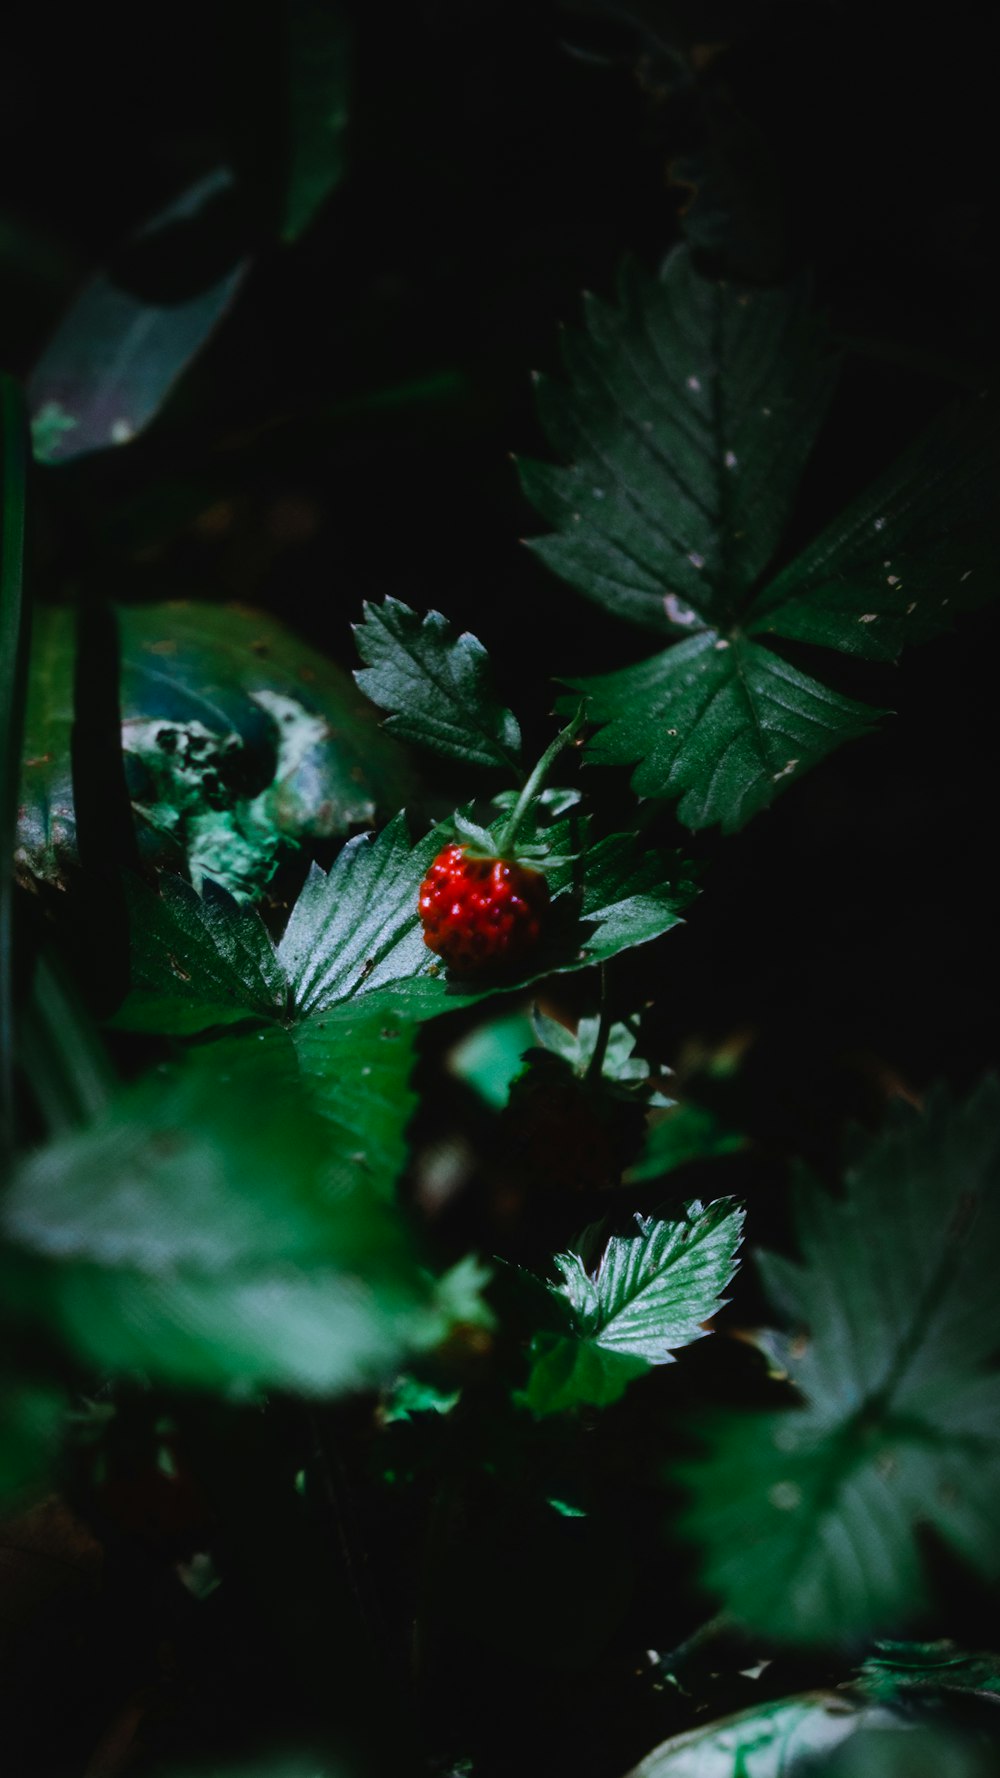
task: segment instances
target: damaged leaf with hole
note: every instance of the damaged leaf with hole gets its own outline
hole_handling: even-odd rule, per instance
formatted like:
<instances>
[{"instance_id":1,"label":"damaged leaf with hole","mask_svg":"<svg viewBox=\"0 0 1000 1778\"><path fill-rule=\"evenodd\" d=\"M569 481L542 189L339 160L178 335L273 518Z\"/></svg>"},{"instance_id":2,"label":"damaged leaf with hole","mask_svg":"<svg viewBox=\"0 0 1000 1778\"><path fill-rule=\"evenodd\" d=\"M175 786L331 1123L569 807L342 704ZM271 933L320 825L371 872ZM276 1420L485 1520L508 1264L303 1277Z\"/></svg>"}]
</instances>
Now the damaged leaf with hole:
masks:
<instances>
[{"instance_id":1,"label":"damaged leaf with hole","mask_svg":"<svg viewBox=\"0 0 1000 1778\"><path fill-rule=\"evenodd\" d=\"M181 602L117 610L121 652L120 702L125 778L141 855L147 863L185 869L198 887L210 877L246 901L263 893L286 853L305 840L332 840L371 824L406 801L414 785L404 752L379 726L378 717L346 674L266 614L242 607L215 607ZM79 861L71 761L74 702L75 617L69 608L47 608L37 614L33 646L16 863L22 883L65 888Z\"/></svg>"}]
</instances>

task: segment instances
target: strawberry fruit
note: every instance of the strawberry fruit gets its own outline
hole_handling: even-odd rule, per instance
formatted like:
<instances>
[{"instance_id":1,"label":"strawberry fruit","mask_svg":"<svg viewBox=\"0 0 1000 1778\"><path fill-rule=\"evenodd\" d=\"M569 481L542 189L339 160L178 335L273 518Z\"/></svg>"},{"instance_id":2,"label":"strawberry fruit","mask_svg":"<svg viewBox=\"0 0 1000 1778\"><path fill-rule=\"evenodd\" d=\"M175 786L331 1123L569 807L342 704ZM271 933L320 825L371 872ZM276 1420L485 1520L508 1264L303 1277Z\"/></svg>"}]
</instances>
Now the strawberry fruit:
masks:
<instances>
[{"instance_id":1,"label":"strawberry fruit","mask_svg":"<svg viewBox=\"0 0 1000 1778\"><path fill-rule=\"evenodd\" d=\"M503 968L521 960L537 943L550 897L543 874L511 859L476 855L468 846L454 843L445 846L432 863L420 888L419 909L426 945L441 957L454 973L469 976Z\"/></svg>"}]
</instances>

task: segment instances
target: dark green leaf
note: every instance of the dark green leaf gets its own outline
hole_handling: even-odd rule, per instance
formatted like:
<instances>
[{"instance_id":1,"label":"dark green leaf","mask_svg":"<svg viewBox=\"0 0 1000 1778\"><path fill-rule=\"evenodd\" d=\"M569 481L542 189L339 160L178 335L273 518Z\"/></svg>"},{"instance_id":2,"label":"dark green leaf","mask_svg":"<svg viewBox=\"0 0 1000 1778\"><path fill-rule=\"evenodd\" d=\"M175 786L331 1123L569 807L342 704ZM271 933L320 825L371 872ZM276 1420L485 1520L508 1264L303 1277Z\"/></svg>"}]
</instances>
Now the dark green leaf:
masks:
<instances>
[{"instance_id":1,"label":"dark green leaf","mask_svg":"<svg viewBox=\"0 0 1000 1778\"><path fill-rule=\"evenodd\" d=\"M356 646L367 667L354 673L357 682L374 704L391 712L384 726L401 738L473 764L519 772L521 737L515 716L499 702L492 687L488 657L482 644L468 632L457 636L445 618L433 610L422 617L400 601L387 597L381 605L366 603L364 623L355 627Z\"/></svg>"},{"instance_id":2,"label":"dark green leaf","mask_svg":"<svg viewBox=\"0 0 1000 1778\"><path fill-rule=\"evenodd\" d=\"M247 268L245 260L187 300L160 303L144 300L114 281L110 274L99 274L80 294L45 349L31 377L28 389L36 456L44 462L63 462L98 449L129 442L155 418L178 378L203 345L231 303ZM221 170L198 182L141 230L136 240L146 245L204 212L228 190L232 176Z\"/></svg>"},{"instance_id":3,"label":"dark green leaf","mask_svg":"<svg viewBox=\"0 0 1000 1778\"><path fill-rule=\"evenodd\" d=\"M181 878L163 872L155 890L141 879L131 879L127 886L132 936L131 976L132 990L127 1009L127 1028L188 1035L219 1025L245 1021L255 1016L270 1020L283 1015L287 997L286 979L263 921L255 911L242 905L209 878L200 894Z\"/></svg>"},{"instance_id":4,"label":"dark green leaf","mask_svg":"<svg viewBox=\"0 0 1000 1778\"><path fill-rule=\"evenodd\" d=\"M12 959L12 861L14 852L24 717L24 699L28 633L23 593L25 498L25 420L21 392L8 376L0 374L0 1081L0 1157L5 1158L13 1127L12 1069L14 1045Z\"/></svg>"},{"instance_id":5,"label":"dark green leaf","mask_svg":"<svg viewBox=\"0 0 1000 1778\"><path fill-rule=\"evenodd\" d=\"M695 1161L727 1155L743 1148L745 1139L729 1130L708 1110L692 1103L680 1103L661 1113L654 1113L649 1120L642 1153L627 1171L626 1180L629 1184L658 1179L678 1168Z\"/></svg>"},{"instance_id":6,"label":"dark green leaf","mask_svg":"<svg viewBox=\"0 0 1000 1778\"><path fill-rule=\"evenodd\" d=\"M727 1199L707 1206L692 1202L679 1222L637 1217L638 1234L628 1237L612 1236L593 1275L576 1252L555 1256L563 1283L548 1288L568 1306L571 1331L565 1337L542 1335L535 1343L531 1376L523 1400L538 1415L589 1402L599 1406L618 1399L631 1379L653 1366L673 1362L673 1352L704 1336L703 1324L723 1306L722 1293L736 1270L736 1255L742 1236L743 1212Z\"/></svg>"},{"instance_id":7,"label":"dark green leaf","mask_svg":"<svg viewBox=\"0 0 1000 1778\"><path fill-rule=\"evenodd\" d=\"M769 1296L798 1335L780 1346L791 1380L804 1398L801 1408L719 1416L702 1429L711 1453L685 1473L695 1497L686 1524L707 1548L705 1578L735 1617L776 1637L802 1642L846 1639L897 1626L920 1605L922 1591L917 1527L930 1525L983 1575L1000 1574L1000 1537L994 1504L1000 1479L1000 1381L992 1368L1000 1342L994 1259L1000 1230L1000 1084L990 1079L960 1106L941 1090L931 1098L924 1118L897 1115L847 1175L845 1197L835 1201L816 1185L803 1185L795 1213L802 1263L769 1253L760 1263Z\"/></svg>"},{"instance_id":8,"label":"dark green leaf","mask_svg":"<svg viewBox=\"0 0 1000 1778\"><path fill-rule=\"evenodd\" d=\"M542 414L553 446L573 467L524 466L524 489L558 532L531 545L563 577L625 618L686 639L645 661L612 674L568 682L587 697L587 717L601 726L587 756L607 764L638 765L632 782L639 795L680 797L679 815L690 827L738 828L833 748L864 733L882 711L857 702L796 668L762 644L772 634L883 660L943 628L955 610L990 596L996 547L993 491L1000 465L995 405L981 400L952 412L770 586L756 587L777 545L830 388L831 366L807 312L805 287L753 291L702 277L683 248L669 256L658 280L625 275L618 310L588 305L586 334L566 344L568 389L541 388Z\"/></svg>"},{"instance_id":9,"label":"dark green leaf","mask_svg":"<svg viewBox=\"0 0 1000 1778\"><path fill-rule=\"evenodd\" d=\"M727 624L737 598L765 568L780 540L800 476L832 390L832 362L809 310L809 290L803 283L777 289L740 288L700 276L685 247L670 253L658 277L649 279L629 263L621 276L618 308L587 298L584 334L563 336L563 356L570 386L538 385L541 416L554 450L573 464L567 470L526 463L521 470L525 492L560 534L531 545L565 580L624 617L662 631Z\"/></svg>"},{"instance_id":10,"label":"dark green leaf","mask_svg":"<svg viewBox=\"0 0 1000 1778\"><path fill-rule=\"evenodd\" d=\"M693 830L718 822L732 832L769 804L782 789L844 741L866 733L880 712L839 694L746 637L722 638L710 629L635 666L594 679L572 682L588 696L588 717L603 726L587 751L596 762L625 765L640 761L631 781L638 795L681 796L678 815Z\"/></svg>"},{"instance_id":11,"label":"dark green leaf","mask_svg":"<svg viewBox=\"0 0 1000 1778\"><path fill-rule=\"evenodd\" d=\"M12 1309L58 1333L86 1360L116 1371L142 1370L173 1382L216 1388L287 1387L333 1393L379 1382L409 1353L442 1338L452 1320L408 1252L402 1223L368 1187L366 1156L353 1151L350 1107L332 1143L330 1123L315 1113L303 1089L292 1039L275 1032L219 1042L193 1051L184 1063L128 1090L84 1133L51 1145L26 1160L15 1176L3 1207L5 1297Z\"/></svg>"},{"instance_id":12,"label":"dark green leaf","mask_svg":"<svg viewBox=\"0 0 1000 1778\"><path fill-rule=\"evenodd\" d=\"M288 243L297 239L343 176L350 79L351 41L348 19L336 0L288 0L289 88L288 96L289 170L283 237Z\"/></svg>"},{"instance_id":13,"label":"dark green leaf","mask_svg":"<svg viewBox=\"0 0 1000 1778\"><path fill-rule=\"evenodd\" d=\"M757 635L775 634L879 660L894 660L907 643L926 641L950 627L954 616L993 597L997 589L995 496L1000 477L1000 430L995 403L984 398L952 408L754 601L749 629Z\"/></svg>"},{"instance_id":14,"label":"dark green leaf","mask_svg":"<svg viewBox=\"0 0 1000 1778\"><path fill-rule=\"evenodd\" d=\"M304 840L336 837L400 805L413 785L403 756L344 672L308 647L272 617L244 608L177 604L120 609L122 741L142 852L152 864L186 865L196 883L212 878L245 899L261 891L286 848ZM73 711L74 617L67 609L40 611L30 678L18 861L20 875L64 886L77 860L69 748Z\"/></svg>"},{"instance_id":15,"label":"dark green leaf","mask_svg":"<svg viewBox=\"0 0 1000 1778\"><path fill-rule=\"evenodd\" d=\"M256 1035L264 1058L273 1054L282 1062L290 1042L302 1085L313 1107L336 1129L342 1152L352 1156L362 1175L387 1197L406 1162L404 1130L416 1102L408 1082L414 1063L412 1023L404 1025L392 1007L365 999L294 1016L286 975L260 917L208 882L201 897L182 880L164 875L157 893L137 880L128 886L133 929L132 992L115 1022L124 1028L187 1035L234 1023L261 1022L265 1028Z\"/></svg>"}]
</instances>

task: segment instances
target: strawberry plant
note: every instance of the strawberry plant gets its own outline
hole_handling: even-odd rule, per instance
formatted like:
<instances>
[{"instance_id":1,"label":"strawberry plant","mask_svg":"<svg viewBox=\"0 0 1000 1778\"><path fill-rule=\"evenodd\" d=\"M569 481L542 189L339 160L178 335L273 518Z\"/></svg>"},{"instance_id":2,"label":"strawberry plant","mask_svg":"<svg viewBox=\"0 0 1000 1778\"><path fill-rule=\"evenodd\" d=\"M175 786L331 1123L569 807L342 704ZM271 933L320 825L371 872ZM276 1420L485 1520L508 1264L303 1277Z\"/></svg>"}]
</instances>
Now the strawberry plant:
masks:
<instances>
[{"instance_id":1,"label":"strawberry plant","mask_svg":"<svg viewBox=\"0 0 1000 1778\"><path fill-rule=\"evenodd\" d=\"M14 142L0 199L4 339L0 400L0 1669L2 1763L20 1778L504 1778L567 1772L577 1778L983 1778L999 1764L1000 1133L991 834L1000 448L986 251L996 200L984 142L991 68L975 8L954 15L960 59L928 22L896 33L861 8L574 1L475 8L286 0L267 8L154 9L157 63L116 85L120 49L109 14L58 39L33 14L5 25L0 66Z\"/></svg>"}]
</instances>

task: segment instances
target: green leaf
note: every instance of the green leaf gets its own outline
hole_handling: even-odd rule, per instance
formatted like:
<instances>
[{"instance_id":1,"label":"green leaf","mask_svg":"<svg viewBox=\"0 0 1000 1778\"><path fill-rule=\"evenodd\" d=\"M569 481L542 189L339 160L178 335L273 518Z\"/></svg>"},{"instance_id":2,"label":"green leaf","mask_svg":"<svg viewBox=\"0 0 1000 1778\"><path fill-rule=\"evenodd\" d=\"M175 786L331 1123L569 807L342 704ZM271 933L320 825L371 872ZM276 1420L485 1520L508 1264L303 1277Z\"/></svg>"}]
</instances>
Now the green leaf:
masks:
<instances>
[{"instance_id":1,"label":"green leaf","mask_svg":"<svg viewBox=\"0 0 1000 1778\"><path fill-rule=\"evenodd\" d=\"M129 879L126 886L132 933L131 971L132 991L128 1004L127 1028L187 1036L220 1025L246 1021L255 1016L269 1020L282 1017L287 1001L287 981L264 923L254 909L243 906L209 878L200 894L181 878L162 872L155 889L139 877Z\"/></svg>"},{"instance_id":2,"label":"green leaf","mask_svg":"<svg viewBox=\"0 0 1000 1778\"><path fill-rule=\"evenodd\" d=\"M586 333L565 347L569 389L541 388L542 415L553 446L573 467L524 466L524 490L557 531L531 545L561 576L626 619L685 639L630 668L568 683L587 698L587 718L600 726L587 757L607 764L637 765L632 782L639 795L680 797L679 816L688 826L736 829L835 747L866 732L882 711L857 702L784 660L765 643L774 635L878 659L894 658L904 642L937 634L956 609L989 597L996 549L993 491L1000 466L995 403L969 402L948 415L770 585L757 585L777 546L831 386L831 364L808 313L806 288L746 289L702 277L682 247L668 257L657 280L626 272L616 310L588 303Z\"/></svg>"},{"instance_id":3,"label":"green leaf","mask_svg":"<svg viewBox=\"0 0 1000 1778\"><path fill-rule=\"evenodd\" d=\"M12 1311L58 1333L83 1360L117 1372L140 1370L173 1383L219 1389L281 1387L332 1394L385 1381L408 1355L441 1339L451 1323L446 1294L440 1302L408 1248L402 1222L368 1187L366 1158L353 1151L350 1107L334 1137L303 1091L292 1038L277 1032L216 1042L126 1090L88 1130L50 1145L27 1159L15 1175L2 1208L4 1293Z\"/></svg>"},{"instance_id":4,"label":"green leaf","mask_svg":"<svg viewBox=\"0 0 1000 1778\"><path fill-rule=\"evenodd\" d=\"M345 136L348 117L352 44L348 18L340 6L330 0L288 0L289 89L288 93L289 170L283 234L285 242L295 242L343 176L345 167Z\"/></svg>"},{"instance_id":5,"label":"green leaf","mask_svg":"<svg viewBox=\"0 0 1000 1778\"><path fill-rule=\"evenodd\" d=\"M449 835L447 823L411 847L402 813L373 841L364 836L345 845L328 876L314 866L290 918L278 950L299 1007L307 1011L394 986L398 1005L422 1019L497 991L498 984L450 984L424 946L417 908L418 889L426 870ZM584 967L659 936L677 923L692 889L680 869L653 853L638 854L633 836L617 834L548 873L552 902L549 936L537 951L528 981L548 973Z\"/></svg>"},{"instance_id":6,"label":"green leaf","mask_svg":"<svg viewBox=\"0 0 1000 1778\"><path fill-rule=\"evenodd\" d=\"M993 597L997 591L995 493L1000 473L1000 435L995 401L980 398L952 408L755 600L750 628L757 635L774 634L878 660L894 660L907 643L927 641L951 627L952 617Z\"/></svg>"},{"instance_id":7,"label":"green leaf","mask_svg":"<svg viewBox=\"0 0 1000 1778\"><path fill-rule=\"evenodd\" d=\"M412 844L403 812L376 836L361 835L345 844L328 874L314 864L293 909L276 954L260 918L214 890L200 900L183 885L169 882L159 896L137 884L131 892L134 922L133 992L114 1020L120 1027L188 1033L253 1017L281 1020L295 1029L303 1019L370 1003L373 1017L420 1021L512 987L510 980L452 984L424 944L418 909L419 887L429 865L450 834L447 822ZM553 897L550 933L536 954L530 981L543 974L580 968L661 935L677 923L693 890L681 868L654 854L637 853L633 835L612 836L550 874Z\"/></svg>"},{"instance_id":8,"label":"green leaf","mask_svg":"<svg viewBox=\"0 0 1000 1778\"><path fill-rule=\"evenodd\" d=\"M580 1078L585 1077L599 1039L601 1026L600 1016L580 1017L575 1032L540 1012L536 1006L532 1021L536 1043L565 1061ZM646 1079L650 1072L648 1063L634 1054L637 1039L633 1031L624 1023L617 1022L610 1025L601 1070L603 1079L623 1084L637 1083Z\"/></svg>"},{"instance_id":9,"label":"green leaf","mask_svg":"<svg viewBox=\"0 0 1000 1778\"><path fill-rule=\"evenodd\" d=\"M234 1023L262 1022L256 1041L280 1060L291 1043L301 1085L313 1106L338 1131L343 1152L354 1157L365 1178L388 1197L406 1159L404 1130L417 1102L408 1082L414 1065L414 1031L392 1008L377 1001L351 1001L306 1014L293 1011L289 983L261 918L209 882L201 896L180 879L162 875L158 893L136 879L128 885L133 937L132 992L114 1022L123 1028L186 1036Z\"/></svg>"},{"instance_id":10,"label":"green leaf","mask_svg":"<svg viewBox=\"0 0 1000 1778\"><path fill-rule=\"evenodd\" d=\"M587 695L588 719L603 726L588 748L588 757L599 763L625 765L640 760L631 782L639 796L680 796L678 817L693 830L717 823L732 832L773 801L778 792L845 741L867 733L880 712L837 693L745 636L724 637L709 629L633 667L572 684Z\"/></svg>"},{"instance_id":11,"label":"green leaf","mask_svg":"<svg viewBox=\"0 0 1000 1778\"><path fill-rule=\"evenodd\" d=\"M765 568L780 540L804 465L831 394L833 362L810 311L806 283L766 290L721 283L698 274L686 247L669 254L658 277L648 278L630 262L622 270L616 308L587 297L584 334L563 337L563 357L570 387L539 382L539 408L550 443L572 468L522 465L525 493L560 533L530 545L562 577L624 618L663 631L727 623L736 598Z\"/></svg>"},{"instance_id":12,"label":"green leaf","mask_svg":"<svg viewBox=\"0 0 1000 1778\"><path fill-rule=\"evenodd\" d=\"M678 1168L695 1161L724 1156L739 1151L745 1144L745 1139L727 1129L710 1110L692 1103L680 1103L649 1120L642 1153L626 1173L626 1183L633 1184L661 1178Z\"/></svg>"},{"instance_id":13,"label":"green leaf","mask_svg":"<svg viewBox=\"0 0 1000 1778\"><path fill-rule=\"evenodd\" d=\"M703 1324L724 1305L722 1293L735 1271L744 1213L726 1198L704 1208L697 1200L688 1205L680 1222L637 1217L638 1233L630 1237L612 1236L593 1275L576 1252L554 1257L563 1282L548 1289L568 1307L571 1333L566 1336L544 1334L535 1339L531 1376L522 1399L539 1416L588 1402L600 1406L618 1399L631 1379L653 1366L673 1362L673 1352L704 1336Z\"/></svg>"},{"instance_id":14,"label":"green leaf","mask_svg":"<svg viewBox=\"0 0 1000 1778\"><path fill-rule=\"evenodd\" d=\"M380 1419L385 1425L401 1421L408 1422L417 1414L428 1413L446 1415L458 1404L462 1390L444 1391L432 1382L409 1373L404 1373L395 1380L380 1409Z\"/></svg>"},{"instance_id":15,"label":"green leaf","mask_svg":"<svg viewBox=\"0 0 1000 1778\"><path fill-rule=\"evenodd\" d=\"M989 1651L968 1652L948 1639L927 1643L881 1642L876 1645L880 1653L868 1657L862 1665L856 1684L868 1695L880 1701L905 1704L952 1693L973 1694L994 1699L1000 1695L1000 1655Z\"/></svg>"},{"instance_id":16,"label":"green leaf","mask_svg":"<svg viewBox=\"0 0 1000 1778\"><path fill-rule=\"evenodd\" d=\"M23 727L28 630L23 585L25 501L25 420L21 392L8 376L0 374L0 1051L0 1166L4 1162L13 1131L13 1063L14 1041L12 957L12 861L14 851Z\"/></svg>"},{"instance_id":17,"label":"green leaf","mask_svg":"<svg viewBox=\"0 0 1000 1778\"><path fill-rule=\"evenodd\" d=\"M260 893L286 850L306 840L334 838L401 804L412 788L412 777L396 744L380 732L374 713L345 674L268 615L245 608L177 603L120 609L122 742L140 845L148 863L186 865L196 883L213 878L244 899ZM41 609L32 654L17 861L20 877L66 886L77 862L70 759L70 734L73 720L74 618L69 609Z\"/></svg>"},{"instance_id":18,"label":"green leaf","mask_svg":"<svg viewBox=\"0 0 1000 1778\"><path fill-rule=\"evenodd\" d=\"M854 1733L861 1717L848 1701L838 1694L817 1692L766 1703L721 1720L704 1725L665 1741L631 1769L626 1778L792 1778L793 1771L814 1770L813 1761L836 1747Z\"/></svg>"},{"instance_id":19,"label":"green leaf","mask_svg":"<svg viewBox=\"0 0 1000 1778\"><path fill-rule=\"evenodd\" d=\"M468 632L456 636L451 624L435 610L422 617L400 601L388 596L381 605L364 604L365 620L354 628L357 647L367 667L354 673L356 681L373 703L391 712L384 726L402 739L469 763L520 773L521 731L513 714L500 703L492 686L488 658L482 644Z\"/></svg>"},{"instance_id":20,"label":"green leaf","mask_svg":"<svg viewBox=\"0 0 1000 1778\"><path fill-rule=\"evenodd\" d=\"M147 301L115 281L113 274L101 273L81 292L46 347L30 379L28 389L36 456L42 461L62 463L93 451L129 442L155 418L174 385L228 309L249 265L243 260L207 287L183 300ZM228 194L232 175L221 169L196 183L138 232L134 243L147 252L195 221L205 227L217 202Z\"/></svg>"},{"instance_id":21,"label":"green leaf","mask_svg":"<svg viewBox=\"0 0 1000 1778\"><path fill-rule=\"evenodd\" d=\"M836 1201L813 1183L802 1186L794 1215L802 1262L768 1254L759 1261L767 1292L796 1335L779 1343L785 1366L804 1403L799 1408L719 1416L697 1427L710 1453L684 1470L694 1497L685 1526L705 1547L705 1579L734 1617L779 1639L830 1642L898 1628L920 1605L923 1593L917 1528L932 1525L949 1546L988 1577L1000 1573L1000 1534L994 1505L1000 1478L1000 1381L992 1368L1000 1342L994 1261L1000 1225L1000 1085L990 1078L962 1105L941 1089L930 1098L924 1117L897 1114L847 1174L845 1196Z\"/></svg>"},{"instance_id":22,"label":"green leaf","mask_svg":"<svg viewBox=\"0 0 1000 1778\"><path fill-rule=\"evenodd\" d=\"M523 1056L536 1040L534 1027L527 1013L522 1011L478 1025L448 1052L447 1063L448 1069L469 1085L493 1109L499 1111L506 1105L511 1084L524 1067Z\"/></svg>"}]
</instances>

